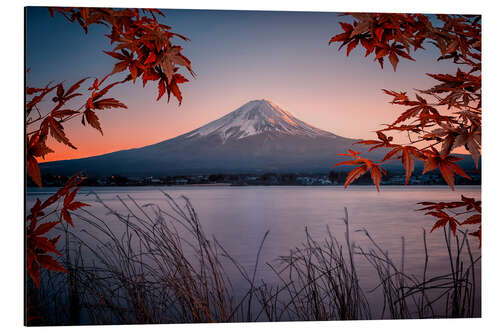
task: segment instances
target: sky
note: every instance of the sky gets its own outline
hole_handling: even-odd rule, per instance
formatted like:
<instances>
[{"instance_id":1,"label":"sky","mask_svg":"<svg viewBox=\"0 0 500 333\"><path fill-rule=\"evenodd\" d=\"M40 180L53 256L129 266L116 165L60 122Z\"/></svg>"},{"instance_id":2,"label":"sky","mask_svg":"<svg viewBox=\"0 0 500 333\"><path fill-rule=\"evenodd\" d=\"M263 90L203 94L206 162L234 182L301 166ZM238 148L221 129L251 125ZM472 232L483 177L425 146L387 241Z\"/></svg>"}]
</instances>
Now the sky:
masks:
<instances>
[{"instance_id":1,"label":"sky","mask_svg":"<svg viewBox=\"0 0 500 333\"><path fill-rule=\"evenodd\" d=\"M338 51L338 45L328 46L328 40L341 31L338 21L349 21L349 17L339 17L338 13L326 12L215 11L167 9L161 22L171 26L173 31L188 37L190 41L175 40L184 48L183 54L191 60L196 79L183 72L191 81L182 85L183 103L179 106L174 97L168 104L165 97L156 102L156 84L149 83L144 89L141 81L116 86L108 95L126 104L129 108L102 111L98 113L104 135L89 126L83 127L78 118L64 124L69 140L79 149L74 150L52 140L47 143L55 152L46 156L45 161L88 157L125 149L141 147L175 137L199 127L228 113L251 100L268 99L307 123L341 136L359 139L375 138L374 131L395 119L401 109L388 103L390 99L380 89L405 90L428 88L434 81L424 74L456 72L456 66L450 62L437 62L438 51L428 44L425 51L420 50L414 55L415 63L402 58L395 73L388 62L383 70L358 47L346 58L345 49ZM31 69L26 78L27 86L44 86L48 83L64 81L66 87L84 77L101 77L111 71L116 60L101 52L113 49L105 35L109 29L103 26L90 26L87 35L78 24L67 22L60 14L51 19L47 8L29 7L26 13L26 66Z\"/></svg>"}]
</instances>

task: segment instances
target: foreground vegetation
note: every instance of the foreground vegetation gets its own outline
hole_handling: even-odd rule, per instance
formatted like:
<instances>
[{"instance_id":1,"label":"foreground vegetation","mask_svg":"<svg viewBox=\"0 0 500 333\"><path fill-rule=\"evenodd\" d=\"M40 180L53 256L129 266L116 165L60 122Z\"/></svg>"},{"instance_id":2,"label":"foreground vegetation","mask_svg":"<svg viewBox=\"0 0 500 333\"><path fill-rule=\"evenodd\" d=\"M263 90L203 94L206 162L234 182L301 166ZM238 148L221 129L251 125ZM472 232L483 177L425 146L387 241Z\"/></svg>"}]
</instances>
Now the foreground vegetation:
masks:
<instances>
[{"instance_id":1,"label":"foreground vegetation","mask_svg":"<svg viewBox=\"0 0 500 333\"><path fill-rule=\"evenodd\" d=\"M165 193L165 205L140 205L129 196L126 201L120 198L125 214L111 208L95 194L98 203L107 213L103 216L97 216L89 210L82 209L72 214L82 229L78 232L64 224L60 226L65 245L61 257L68 274L43 270L40 288L35 288L28 279L27 297L31 315L30 325L126 324L143 323L245 322L262 321L319 320L334 320L480 317L479 278L475 275L481 259L473 257L466 233L459 231L454 237L448 228L443 230L449 258L449 273L441 275L431 275L427 270L432 254L427 252L426 234L423 232L424 269L420 278L405 271L404 262L405 255L403 238L401 258L394 259L373 239L367 230L361 230L371 245L368 249L357 246L351 241L347 208L344 215L345 229L344 241L340 242L328 229L324 240L315 240L306 229L304 242L270 264L259 261L262 247L268 235L264 235L257 252L253 269L249 269L238 263L216 238L209 238L204 232L195 210L187 198L174 199ZM356 269L361 260L365 260L373 267L378 286L372 291L361 288L363 281ZM257 278L257 269L264 265L275 274L275 281L264 281ZM373 305L369 300L372 292L380 294L380 304Z\"/></svg>"}]
</instances>

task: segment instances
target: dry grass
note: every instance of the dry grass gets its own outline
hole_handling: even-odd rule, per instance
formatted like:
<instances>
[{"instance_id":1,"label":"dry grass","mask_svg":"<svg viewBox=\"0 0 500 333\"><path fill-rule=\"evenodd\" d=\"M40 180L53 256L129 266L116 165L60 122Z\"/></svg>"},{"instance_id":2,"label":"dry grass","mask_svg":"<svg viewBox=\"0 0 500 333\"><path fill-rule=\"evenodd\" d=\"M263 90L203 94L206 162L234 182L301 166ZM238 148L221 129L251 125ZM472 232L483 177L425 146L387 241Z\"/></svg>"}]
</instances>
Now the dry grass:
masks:
<instances>
[{"instance_id":1,"label":"dry grass","mask_svg":"<svg viewBox=\"0 0 500 333\"><path fill-rule=\"evenodd\" d=\"M444 238L449 260L449 273L429 277L427 271L430 258L428 251L425 229L423 233L423 239L425 255L424 269L421 278L405 272L404 264L405 260L405 249L404 238L402 238L402 253L399 268L393 259L379 246L366 229L361 230L369 240L373 246L368 252L357 246L357 253L363 257L370 263L377 273L379 281L378 288L382 289L384 303L378 318L402 319L419 318L470 318L480 316L480 311L475 305L477 282L475 276L475 266L480 261L480 257L474 259L470 247L466 232L458 231L457 236L451 236L449 227L444 230ZM451 242L455 241L455 247Z\"/></svg>"},{"instance_id":2,"label":"dry grass","mask_svg":"<svg viewBox=\"0 0 500 333\"><path fill-rule=\"evenodd\" d=\"M64 263L71 274L43 272L41 290L28 289L28 296L35 302L44 319L31 323L39 325L114 324L279 321L288 320L349 320L381 318L477 317L475 264L481 259L473 258L466 233L452 237L448 230L444 235L449 255L450 274L428 277L427 268L429 257L424 231L425 266L421 278L405 273L403 240L401 264L397 266L366 230L362 230L373 246L367 250L351 244L348 215L345 209L345 243L339 242L328 228L326 240L315 241L306 228L304 242L271 263L259 263L260 253L268 232L264 236L258 248L253 270L248 271L236 261L217 239L206 237L195 210L188 198L182 197L176 200L164 192L166 205L140 205L131 197L126 201L119 197L124 213L111 208L94 193L98 203L107 213L103 216L97 216L89 210L74 215L83 231L75 232L71 229L63 229L66 241ZM374 269L380 283L374 292L380 292L384 300L384 307L374 313L360 284L356 268L357 260L367 260ZM275 274L278 282L272 283L256 279L257 267L264 264ZM239 271L239 276L227 273L228 269Z\"/></svg>"}]
</instances>

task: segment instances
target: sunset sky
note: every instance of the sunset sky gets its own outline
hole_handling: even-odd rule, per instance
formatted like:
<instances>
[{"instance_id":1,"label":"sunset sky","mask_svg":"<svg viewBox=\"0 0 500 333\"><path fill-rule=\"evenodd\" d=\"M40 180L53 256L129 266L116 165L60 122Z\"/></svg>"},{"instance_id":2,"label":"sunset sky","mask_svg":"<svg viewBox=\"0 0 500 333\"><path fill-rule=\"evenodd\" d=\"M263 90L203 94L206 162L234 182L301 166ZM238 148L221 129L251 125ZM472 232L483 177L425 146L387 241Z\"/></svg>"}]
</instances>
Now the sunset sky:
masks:
<instances>
[{"instance_id":1,"label":"sunset sky","mask_svg":"<svg viewBox=\"0 0 500 333\"><path fill-rule=\"evenodd\" d=\"M415 55L416 63L402 59L395 74L388 62L383 70L358 48L348 57L335 46L327 45L331 36L340 33L339 20L350 20L335 13L232 11L166 10L161 22L172 26L173 31L190 38L189 43L178 39L178 44L184 47L184 55L190 59L197 76L181 87L184 99L180 107L174 98L168 104L165 98L156 103L156 86L150 82L144 89L140 81L115 87L108 95L121 101L129 107L125 110L102 111L98 114L105 136L89 126L83 127L78 118L64 126L69 137L78 150L73 150L51 140L49 144L56 152L46 156L46 161L93 156L118 150L144 146L171 138L199 127L232 111L250 100L265 98L274 102L300 119L312 125L344 137L359 138L373 138L378 125L393 121L400 109L388 103L389 97L381 92L382 88L400 90L429 87L433 82L425 73L455 72L457 67L450 62L437 62L438 52L430 43ZM112 69L115 60L101 51L113 49L105 35L109 30L103 26L91 26L87 35L78 24L68 22L59 15L51 18L46 8L28 8L26 19L26 51L27 65L30 69L27 79L28 86L44 86L51 81L56 82L65 81L66 86L86 76L101 77Z\"/></svg>"}]
</instances>

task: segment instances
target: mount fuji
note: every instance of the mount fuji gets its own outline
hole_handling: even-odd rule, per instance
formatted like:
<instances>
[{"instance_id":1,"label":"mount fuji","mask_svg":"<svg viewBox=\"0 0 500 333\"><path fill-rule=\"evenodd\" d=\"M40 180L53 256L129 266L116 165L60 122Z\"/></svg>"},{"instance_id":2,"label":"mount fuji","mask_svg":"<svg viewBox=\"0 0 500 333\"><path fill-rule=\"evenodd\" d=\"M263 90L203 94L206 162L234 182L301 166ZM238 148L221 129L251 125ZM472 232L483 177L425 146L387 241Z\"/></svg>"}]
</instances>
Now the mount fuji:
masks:
<instances>
[{"instance_id":1,"label":"mount fuji","mask_svg":"<svg viewBox=\"0 0 500 333\"><path fill-rule=\"evenodd\" d=\"M222 173L307 172L328 172L334 164L346 159L335 153L343 153L358 140L341 137L308 124L298 119L272 102L265 100L255 100L247 103L232 112L197 129L174 138L140 148L125 150L87 158L41 163L42 172L60 175L71 175L81 170L90 176L108 176L114 174L126 176L163 176Z\"/></svg>"},{"instance_id":2,"label":"mount fuji","mask_svg":"<svg viewBox=\"0 0 500 333\"><path fill-rule=\"evenodd\" d=\"M215 136L220 138L224 144L227 140L237 140L256 135L262 135L270 137L276 137L281 135L294 136L294 135L312 138L325 137L337 138L334 134L316 128L298 119L272 102L265 99L250 101L234 111L219 119L211 122L206 125L186 134L185 138L197 138Z\"/></svg>"}]
</instances>

